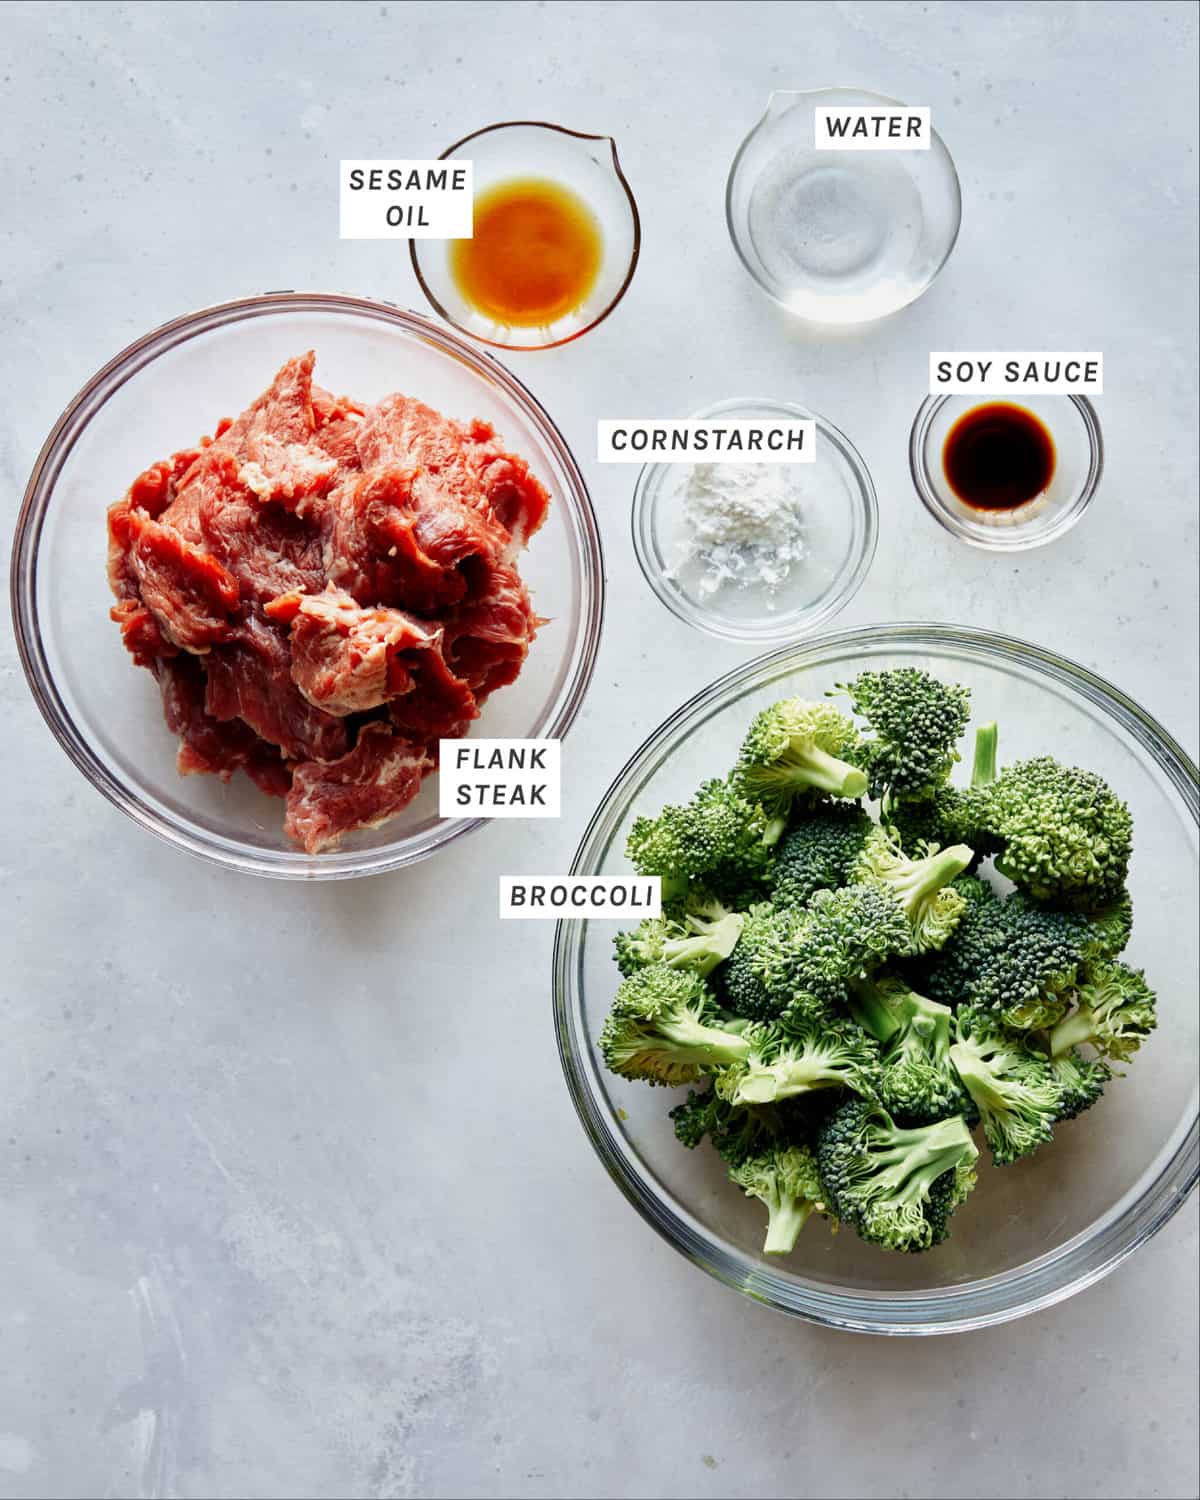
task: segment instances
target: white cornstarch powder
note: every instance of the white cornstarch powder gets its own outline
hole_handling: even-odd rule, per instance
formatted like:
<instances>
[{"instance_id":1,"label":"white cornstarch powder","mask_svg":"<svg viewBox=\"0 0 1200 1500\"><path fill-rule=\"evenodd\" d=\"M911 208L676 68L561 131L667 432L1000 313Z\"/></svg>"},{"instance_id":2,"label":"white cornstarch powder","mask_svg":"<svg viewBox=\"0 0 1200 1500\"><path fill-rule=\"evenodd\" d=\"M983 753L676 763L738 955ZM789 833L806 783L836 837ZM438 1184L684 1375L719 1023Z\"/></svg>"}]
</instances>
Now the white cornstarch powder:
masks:
<instances>
[{"instance_id":1,"label":"white cornstarch powder","mask_svg":"<svg viewBox=\"0 0 1200 1500\"><path fill-rule=\"evenodd\" d=\"M806 553L800 476L802 465L699 464L691 468L682 493L683 526L688 538L669 572L675 577L687 563L697 563L702 571L696 587L700 598L707 598L725 586L766 588L768 595L782 586Z\"/></svg>"}]
</instances>

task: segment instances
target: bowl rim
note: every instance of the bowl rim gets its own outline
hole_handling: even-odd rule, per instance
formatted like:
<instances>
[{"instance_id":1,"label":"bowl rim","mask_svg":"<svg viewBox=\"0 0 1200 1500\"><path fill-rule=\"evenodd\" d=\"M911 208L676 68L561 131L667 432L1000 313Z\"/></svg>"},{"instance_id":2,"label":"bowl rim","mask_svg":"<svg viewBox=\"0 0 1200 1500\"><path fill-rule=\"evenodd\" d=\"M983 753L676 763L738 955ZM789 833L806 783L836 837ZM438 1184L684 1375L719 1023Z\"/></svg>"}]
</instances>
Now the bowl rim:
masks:
<instances>
[{"instance_id":1,"label":"bowl rim","mask_svg":"<svg viewBox=\"0 0 1200 1500\"><path fill-rule=\"evenodd\" d=\"M694 1265L753 1300L813 1323L855 1332L924 1336L989 1327L1049 1307L1101 1279L1165 1225L1195 1187L1200 1171L1200 1123L1195 1115L1166 1141L1177 1143L1153 1180L1136 1195L1132 1189L1093 1225L1053 1251L1009 1272L957 1287L897 1294L838 1292L783 1276L757 1260L721 1245L660 1196L652 1181L629 1165L630 1152L621 1150L612 1113L598 1101L575 1051L577 1029L588 1049L594 1044L579 1025L577 983L585 920L561 918L556 925L552 959L552 1004L560 1061L579 1121L610 1177L646 1222ZM615 811L619 789L658 758L683 722L778 666L827 657L832 651L951 646L1019 662L1077 690L1106 710L1149 752L1175 788L1194 823L1200 824L1200 772L1179 743L1133 699L1082 664L1018 638L958 625L915 621L869 625L837 632L763 654L719 677L671 713L627 760L602 797L582 837L570 870L573 875L590 873L600 847L609 842L621 819Z\"/></svg>"},{"instance_id":2,"label":"bowl rim","mask_svg":"<svg viewBox=\"0 0 1200 1500\"><path fill-rule=\"evenodd\" d=\"M733 209L734 187L738 172L751 141L772 115L776 98L818 98L822 96L851 94L875 104L905 108L905 102L855 85L841 84L809 89L773 89L769 92L766 107L740 142L726 179L725 214L727 233L739 260L755 284L777 305L801 321L816 325L850 327L867 325L894 316L926 293L940 275L954 250L961 232L963 200L961 183L953 156L939 132L930 124L931 143L936 142L948 167L955 209L955 223L944 252L925 282L904 301L884 312L866 318L828 319L807 316L795 310L760 273L743 248Z\"/></svg>"},{"instance_id":3,"label":"bowl rim","mask_svg":"<svg viewBox=\"0 0 1200 1500\"><path fill-rule=\"evenodd\" d=\"M582 604L573 670L550 720L537 731L544 737L565 738L582 705L594 671L602 630L606 587L601 534L586 481L560 429L532 391L496 357L425 315L383 300L342 293L286 289L254 294L206 306L170 319L129 343L109 360L81 387L54 423L34 462L16 521L9 571L10 609L20 662L38 709L57 742L91 785L142 828L209 863L269 878L315 880L356 878L394 870L426 858L443 846L491 821L483 818L440 819L419 838L379 848L308 856L297 850L253 850L239 842L151 808L102 763L66 709L51 672L38 625L37 566L39 544L59 476L78 439L114 392L162 354L200 335L242 321L289 311L343 313L373 318L429 344L502 392L530 421L565 476L565 503L581 553Z\"/></svg>"},{"instance_id":4,"label":"bowl rim","mask_svg":"<svg viewBox=\"0 0 1200 1500\"><path fill-rule=\"evenodd\" d=\"M418 251L419 239L409 239L410 262L418 284L432 308L447 322L467 337L490 347L520 352L532 352L561 347L581 337L595 328L611 314L622 300L631 283L640 257L641 225L637 201L620 162L615 137L606 134L580 131L548 121L532 119L499 121L479 128L455 142L440 153L438 160L448 159L465 145L481 136L515 127L540 128L577 139L608 143L611 154L613 170L626 198L631 215L633 238L630 259L624 278L609 302L589 323L560 338L538 343L515 343L505 340L488 338L467 328L448 311L434 293L421 269Z\"/></svg>"},{"instance_id":5,"label":"bowl rim","mask_svg":"<svg viewBox=\"0 0 1200 1500\"><path fill-rule=\"evenodd\" d=\"M722 639L767 646L796 638L797 633L815 631L831 620L857 595L874 561L878 543L879 519L878 497L870 471L858 448L840 428L821 414L798 403L763 397L744 397L719 401L692 412L690 420L705 420L751 410L770 411L813 421L823 438L830 440L855 480L855 494L850 502L859 506L863 530L862 543L840 590L823 594L807 617L792 615L782 619L775 629L763 629L715 619L709 612L667 586L664 575L652 564L650 542L653 518L661 493L663 472L675 465L643 464L635 483L630 519L633 549L643 577L656 598L676 617L696 629Z\"/></svg>"},{"instance_id":6,"label":"bowl rim","mask_svg":"<svg viewBox=\"0 0 1200 1500\"><path fill-rule=\"evenodd\" d=\"M1041 531L1015 526L994 526L987 536L969 527L960 516L941 501L933 481L927 446L934 419L948 402L958 400L982 406L1007 401L1020 406L1019 392L1010 398L960 395L948 391L927 395L915 414L909 437L909 467L914 486L926 509L949 534L980 551L1007 553L1032 550L1058 540L1076 525L1090 506L1102 480L1105 454L1101 425L1096 407L1085 394L1063 393L1057 398L1071 401L1081 419L1089 446L1088 472L1079 492L1051 525Z\"/></svg>"}]
</instances>

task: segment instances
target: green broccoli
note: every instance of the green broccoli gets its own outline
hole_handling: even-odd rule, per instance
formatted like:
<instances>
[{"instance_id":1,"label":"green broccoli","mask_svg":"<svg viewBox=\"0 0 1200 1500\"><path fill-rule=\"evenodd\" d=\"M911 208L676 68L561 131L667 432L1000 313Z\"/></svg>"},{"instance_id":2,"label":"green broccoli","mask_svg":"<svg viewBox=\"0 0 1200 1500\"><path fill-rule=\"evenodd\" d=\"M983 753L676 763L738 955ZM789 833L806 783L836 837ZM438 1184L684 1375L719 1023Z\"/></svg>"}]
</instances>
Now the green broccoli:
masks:
<instances>
[{"instance_id":1,"label":"green broccoli","mask_svg":"<svg viewBox=\"0 0 1200 1500\"><path fill-rule=\"evenodd\" d=\"M727 912L714 918L685 912L646 919L633 931L618 932L613 941L617 964L622 974L627 976L642 968L659 962L673 968L687 968L704 978L729 956L738 940L744 921L742 914Z\"/></svg>"},{"instance_id":2,"label":"green broccoli","mask_svg":"<svg viewBox=\"0 0 1200 1500\"><path fill-rule=\"evenodd\" d=\"M830 1118L819 1135L816 1155L820 1180L831 1209L838 1218L851 1224L863 1239L884 1248L907 1252L923 1251L945 1238L949 1214L971 1189L978 1152L963 1118L956 1116L925 1125L901 1128L881 1105L865 1098L846 1102Z\"/></svg>"},{"instance_id":3,"label":"green broccoli","mask_svg":"<svg viewBox=\"0 0 1200 1500\"><path fill-rule=\"evenodd\" d=\"M968 845L975 851L975 862L1000 851L1002 845L981 826L985 800L979 790L995 780L996 770L997 725L989 722L976 730L971 786L963 790L948 784L938 788L931 796L918 800L892 800L887 809L886 821L908 853L925 853L923 846Z\"/></svg>"},{"instance_id":4,"label":"green broccoli","mask_svg":"<svg viewBox=\"0 0 1200 1500\"><path fill-rule=\"evenodd\" d=\"M1059 1118L1064 1120L1073 1118L1092 1106L1100 1097L1106 1084L1112 1076L1112 1071L1105 1062L1098 1059L1086 1059L1072 1050L1050 1058L1049 1064L1061 1091Z\"/></svg>"},{"instance_id":5,"label":"green broccoli","mask_svg":"<svg viewBox=\"0 0 1200 1500\"><path fill-rule=\"evenodd\" d=\"M880 1100L893 1115L907 1122L924 1123L955 1114L970 1114L972 1104L950 1062L953 1011L917 993L897 977L879 976L850 984L850 1011L857 1023L881 1045L882 1070L878 1090Z\"/></svg>"},{"instance_id":6,"label":"green broccoli","mask_svg":"<svg viewBox=\"0 0 1200 1500\"><path fill-rule=\"evenodd\" d=\"M1116 961L1100 961L1085 966L1072 996L1075 1008L1056 1024L1050 1032L1049 1044L1051 1055L1057 1057L1070 1052L1076 1045L1089 1044L1104 1058L1128 1063L1157 1024L1155 993L1146 982L1143 972Z\"/></svg>"},{"instance_id":7,"label":"green broccoli","mask_svg":"<svg viewBox=\"0 0 1200 1500\"><path fill-rule=\"evenodd\" d=\"M950 1059L978 1110L995 1165L1006 1165L1032 1153L1052 1137L1054 1124L1070 1112L1066 1089L1045 1055L1035 1051L1028 1039L1005 1030L991 1014L965 1006L956 1016L957 1039L950 1049Z\"/></svg>"},{"instance_id":8,"label":"green broccoli","mask_svg":"<svg viewBox=\"0 0 1200 1500\"><path fill-rule=\"evenodd\" d=\"M869 795L886 803L931 797L946 784L955 763L961 758L956 746L970 717L970 694L968 688L943 682L921 669L906 667L877 672L867 671L837 688L849 695L854 712L866 720L873 737L863 742L858 755L868 775Z\"/></svg>"},{"instance_id":9,"label":"green broccoli","mask_svg":"<svg viewBox=\"0 0 1200 1500\"><path fill-rule=\"evenodd\" d=\"M779 844L773 866L771 896L776 906L782 908L805 906L818 889L835 889L846 884L866 840L876 826L859 803L844 801L832 801L820 805L794 825Z\"/></svg>"},{"instance_id":10,"label":"green broccoli","mask_svg":"<svg viewBox=\"0 0 1200 1500\"><path fill-rule=\"evenodd\" d=\"M689 1090L686 1101L673 1107L669 1113L678 1140L687 1148L693 1149L707 1138L727 1164L734 1164L778 1141L782 1133L782 1126L771 1111L754 1107L736 1108L723 1098L711 1086L703 1092Z\"/></svg>"},{"instance_id":11,"label":"green broccoli","mask_svg":"<svg viewBox=\"0 0 1200 1500\"><path fill-rule=\"evenodd\" d=\"M944 850L933 850L920 859L909 858L900 847L883 829L875 828L864 842L862 850L849 875L851 884L871 882L880 884L898 900L907 922L908 936L901 953L916 954L943 947L958 924L966 905L964 897L952 887L952 882L966 870L973 858L973 852L967 845L956 845Z\"/></svg>"},{"instance_id":12,"label":"green broccoli","mask_svg":"<svg viewBox=\"0 0 1200 1500\"><path fill-rule=\"evenodd\" d=\"M876 1046L860 1027L843 1020L820 1027L802 1023L776 1028L761 1028L753 1036L749 1053L717 1074L714 1086L720 1096L735 1106L771 1104L824 1088L843 1087L873 1096L879 1081L879 1054Z\"/></svg>"},{"instance_id":13,"label":"green broccoli","mask_svg":"<svg viewBox=\"0 0 1200 1500\"><path fill-rule=\"evenodd\" d=\"M1125 884L1131 850L1132 820L1128 808L1097 774L1062 765L1048 755L1015 764L1003 771L995 782L980 792L980 825L1002 845L996 860L997 869L1033 897L1086 911L1105 907L1119 897Z\"/></svg>"},{"instance_id":14,"label":"green broccoli","mask_svg":"<svg viewBox=\"0 0 1200 1500\"><path fill-rule=\"evenodd\" d=\"M686 892L689 880L701 878L720 895L722 884L751 887L767 878L772 854L772 832L762 808L741 798L727 780L713 779L705 782L687 805L666 807L655 817L638 816L631 827L625 854L640 874L662 877L664 902L679 898Z\"/></svg>"},{"instance_id":15,"label":"green broccoli","mask_svg":"<svg viewBox=\"0 0 1200 1500\"><path fill-rule=\"evenodd\" d=\"M620 984L598 1043L607 1068L620 1076L666 1085L693 1083L705 1073L743 1061L752 1053L753 1037L725 1020L716 1006L704 980L696 974L660 964L638 970Z\"/></svg>"},{"instance_id":16,"label":"green broccoli","mask_svg":"<svg viewBox=\"0 0 1200 1500\"><path fill-rule=\"evenodd\" d=\"M775 1144L756 1154L742 1159L729 1167L729 1176L747 1195L761 1200L768 1209L768 1226L763 1248L766 1254L777 1255L791 1253L804 1224L813 1212L827 1212L813 1151L805 1146Z\"/></svg>"},{"instance_id":17,"label":"green broccoli","mask_svg":"<svg viewBox=\"0 0 1200 1500\"><path fill-rule=\"evenodd\" d=\"M794 804L825 796L859 798L867 790L867 778L861 770L844 758L857 743L857 733L851 720L829 704L795 699L779 701L757 714L743 742L734 774L735 785L745 796L761 804L780 833Z\"/></svg>"}]
</instances>

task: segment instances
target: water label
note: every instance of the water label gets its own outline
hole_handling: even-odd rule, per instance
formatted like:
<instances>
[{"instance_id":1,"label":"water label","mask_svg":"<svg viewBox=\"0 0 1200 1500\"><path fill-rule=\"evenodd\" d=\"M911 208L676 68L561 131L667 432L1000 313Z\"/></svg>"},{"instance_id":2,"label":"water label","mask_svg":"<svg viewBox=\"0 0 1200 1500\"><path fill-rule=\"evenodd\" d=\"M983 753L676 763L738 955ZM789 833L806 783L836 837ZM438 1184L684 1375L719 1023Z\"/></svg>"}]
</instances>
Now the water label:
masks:
<instances>
[{"instance_id":1,"label":"water label","mask_svg":"<svg viewBox=\"0 0 1200 1500\"><path fill-rule=\"evenodd\" d=\"M661 882L659 877L621 876L557 876L524 875L499 877L499 914L501 919L528 919L569 917L634 921L661 916Z\"/></svg>"},{"instance_id":2,"label":"water label","mask_svg":"<svg viewBox=\"0 0 1200 1500\"><path fill-rule=\"evenodd\" d=\"M951 394L979 396L1080 394L1099 395L1103 393L1103 355L1098 352L931 352L929 359L929 394Z\"/></svg>"},{"instance_id":3,"label":"water label","mask_svg":"<svg viewBox=\"0 0 1200 1500\"><path fill-rule=\"evenodd\" d=\"M549 739L479 739L442 739L439 743L439 815L448 819L475 816L491 818L556 818L560 816L561 794L561 740Z\"/></svg>"},{"instance_id":4,"label":"water label","mask_svg":"<svg viewBox=\"0 0 1200 1500\"><path fill-rule=\"evenodd\" d=\"M456 159L452 161L390 160L341 160L340 165L340 238L387 240L435 238L456 239L473 237L473 162Z\"/></svg>"},{"instance_id":5,"label":"water label","mask_svg":"<svg viewBox=\"0 0 1200 1500\"><path fill-rule=\"evenodd\" d=\"M817 106L814 110L815 149L826 151L895 151L928 150L931 144L931 112L929 107L883 106L854 105L850 106Z\"/></svg>"},{"instance_id":6,"label":"water label","mask_svg":"<svg viewBox=\"0 0 1200 1500\"><path fill-rule=\"evenodd\" d=\"M605 419L597 421L597 458L603 463L681 463L713 462L781 464L815 462L816 428L812 419L742 418L723 420L689 420Z\"/></svg>"}]
</instances>

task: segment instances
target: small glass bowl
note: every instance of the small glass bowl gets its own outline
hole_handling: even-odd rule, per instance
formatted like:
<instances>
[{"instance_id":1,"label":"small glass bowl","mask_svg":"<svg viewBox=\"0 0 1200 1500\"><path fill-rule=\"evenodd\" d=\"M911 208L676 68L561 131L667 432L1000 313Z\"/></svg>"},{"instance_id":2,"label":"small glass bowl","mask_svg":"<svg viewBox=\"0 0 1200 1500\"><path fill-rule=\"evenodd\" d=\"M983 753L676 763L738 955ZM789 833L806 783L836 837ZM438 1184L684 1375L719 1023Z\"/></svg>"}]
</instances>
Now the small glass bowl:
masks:
<instances>
[{"instance_id":1,"label":"small glass bowl","mask_svg":"<svg viewBox=\"0 0 1200 1500\"><path fill-rule=\"evenodd\" d=\"M794 466L804 495L804 539L808 553L779 588L725 585L705 598L699 591L702 574L696 565L677 566L687 544L681 502L691 465L654 463L641 469L632 501L633 546L646 581L661 602L687 624L720 638L765 644L808 635L832 618L856 594L873 560L877 541L878 513L876 493L865 463L847 437L825 418L801 406L767 399L748 398L725 401L692 414L695 420L750 418L802 418L814 421L818 432L814 463Z\"/></svg>"},{"instance_id":2,"label":"small glass bowl","mask_svg":"<svg viewBox=\"0 0 1200 1500\"><path fill-rule=\"evenodd\" d=\"M106 578L106 507L149 462L194 443L222 415L240 409L263 388L286 358L315 348L319 382L369 401L399 388L460 419L483 418L528 462L551 493L550 512L520 563L535 606L550 622L540 634L518 679L487 703L476 729L485 736L558 738L565 735L583 701L599 645L604 588L600 540L586 485L565 441L537 399L494 358L428 318L367 299L321 293L275 292L203 309L154 330L123 350L86 384L55 425L35 464L18 520L11 564L12 615L22 664L39 708L60 745L93 786L139 825L174 845L220 865L267 877L333 879L374 874L418 861L487 820L439 817L436 778L428 778L416 799L383 826L347 834L338 848L310 857L285 838L282 805L238 774L227 784L210 775L179 776L176 767L177 742L164 725L160 695L151 673L134 665L107 613L113 602Z\"/></svg>"},{"instance_id":3,"label":"small glass bowl","mask_svg":"<svg viewBox=\"0 0 1200 1500\"><path fill-rule=\"evenodd\" d=\"M966 543L982 549L1009 552L1035 548L1055 540L1075 525L1091 502L1103 472L1103 445L1097 410L1086 397L1074 395L1036 395L1007 398L954 395L928 396L919 408L911 432L909 448L910 466L914 483L924 506L944 528ZM985 511L966 504L953 491L944 473L943 452L948 433L965 413L994 400L1017 405L1032 413L1048 429L1055 446L1055 470L1048 489L1017 509L1001 512Z\"/></svg>"},{"instance_id":4,"label":"small glass bowl","mask_svg":"<svg viewBox=\"0 0 1200 1500\"><path fill-rule=\"evenodd\" d=\"M733 160L726 191L726 219L733 246L749 274L768 295L798 317L818 323L857 324L890 315L918 298L934 280L954 249L961 222L961 189L953 160L936 130L926 151L829 151L815 148L816 107L899 107L899 101L856 88L827 88L808 92L774 91L763 116L747 135Z\"/></svg>"},{"instance_id":5,"label":"small glass bowl","mask_svg":"<svg viewBox=\"0 0 1200 1500\"><path fill-rule=\"evenodd\" d=\"M442 153L440 160L463 158L473 162L475 196L513 178L545 178L574 192L591 210L601 229L603 244L601 265L594 285L583 304L547 326L523 326L498 323L467 300L460 291L451 270L452 240L410 240L411 260L418 282L435 311L470 337L495 347L518 350L551 348L571 341L590 331L613 311L631 282L640 251L640 221L636 201L620 166L615 141L609 136L585 134L546 122L518 121L489 125L460 140Z\"/></svg>"}]
</instances>

